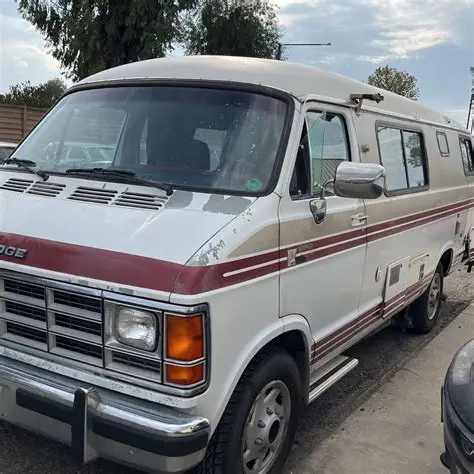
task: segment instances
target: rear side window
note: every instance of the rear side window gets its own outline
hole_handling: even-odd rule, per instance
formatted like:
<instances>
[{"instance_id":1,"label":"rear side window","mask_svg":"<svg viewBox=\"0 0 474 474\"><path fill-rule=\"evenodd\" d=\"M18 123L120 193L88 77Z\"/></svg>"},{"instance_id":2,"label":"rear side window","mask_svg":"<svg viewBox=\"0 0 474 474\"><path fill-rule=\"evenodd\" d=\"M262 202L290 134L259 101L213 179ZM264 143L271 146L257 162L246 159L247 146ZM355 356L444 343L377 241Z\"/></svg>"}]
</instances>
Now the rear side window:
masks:
<instances>
[{"instance_id":1,"label":"rear side window","mask_svg":"<svg viewBox=\"0 0 474 474\"><path fill-rule=\"evenodd\" d=\"M437 140L439 149L441 156L447 157L450 153L449 150L449 146L446 134L443 132L439 132L438 130L437 135Z\"/></svg>"},{"instance_id":2,"label":"rear side window","mask_svg":"<svg viewBox=\"0 0 474 474\"><path fill-rule=\"evenodd\" d=\"M474 160L471 140L462 136L460 139L461 153L462 158L465 172L466 175L470 175L474 174Z\"/></svg>"},{"instance_id":3,"label":"rear side window","mask_svg":"<svg viewBox=\"0 0 474 474\"><path fill-rule=\"evenodd\" d=\"M426 159L423 137L420 132L407 130L383 125L377 126L377 136L379 147L381 163L386 168L386 185L387 193L394 193L413 192L422 189L428 185Z\"/></svg>"}]
</instances>

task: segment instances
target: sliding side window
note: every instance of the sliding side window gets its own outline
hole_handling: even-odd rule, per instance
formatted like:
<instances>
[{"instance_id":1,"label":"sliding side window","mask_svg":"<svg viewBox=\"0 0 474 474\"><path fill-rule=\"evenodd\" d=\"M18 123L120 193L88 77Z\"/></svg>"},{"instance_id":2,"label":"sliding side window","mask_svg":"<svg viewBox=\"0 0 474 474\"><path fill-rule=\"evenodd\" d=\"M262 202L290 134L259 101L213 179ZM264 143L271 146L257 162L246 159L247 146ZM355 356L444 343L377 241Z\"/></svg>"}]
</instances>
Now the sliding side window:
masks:
<instances>
[{"instance_id":1,"label":"sliding side window","mask_svg":"<svg viewBox=\"0 0 474 474\"><path fill-rule=\"evenodd\" d=\"M420 132L407 130L383 125L377 126L377 137L379 146L381 163L386 168L386 188L388 193L395 193L400 194L406 192L412 192L424 189L428 185L426 156L424 145L423 136Z\"/></svg>"}]
</instances>

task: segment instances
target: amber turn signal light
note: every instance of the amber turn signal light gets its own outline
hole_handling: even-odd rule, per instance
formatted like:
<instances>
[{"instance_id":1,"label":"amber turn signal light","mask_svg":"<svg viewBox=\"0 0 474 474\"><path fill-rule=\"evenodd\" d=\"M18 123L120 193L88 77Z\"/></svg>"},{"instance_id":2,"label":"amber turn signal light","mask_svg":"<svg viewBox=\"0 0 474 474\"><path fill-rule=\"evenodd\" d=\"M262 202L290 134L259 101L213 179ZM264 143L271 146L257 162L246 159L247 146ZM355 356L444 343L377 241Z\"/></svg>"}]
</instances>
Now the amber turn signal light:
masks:
<instances>
[{"instance_id":1,"label":"amber turn signal light","mask_svg":"<svg viewBox=\"0 0 474 474\"><path fill-rule=\"evenodd\" d=\"M166 382L177 385L187 386L196 384L200 382L204 379L204 365L203 363L193 366L181 366L166 364Z\"/></svg>"},{"instance_id":2,"label":"amber turn signal light","mask_svg":"<svg viewBox=\"0 0 474 474\"><path fill-rule=\"evenodd\" d=\"M177 361L190 362L198 360L204 357L204 326L203 315L187 316L185 317L166 314L166 357Z\"/></svg>"}]
</instances>

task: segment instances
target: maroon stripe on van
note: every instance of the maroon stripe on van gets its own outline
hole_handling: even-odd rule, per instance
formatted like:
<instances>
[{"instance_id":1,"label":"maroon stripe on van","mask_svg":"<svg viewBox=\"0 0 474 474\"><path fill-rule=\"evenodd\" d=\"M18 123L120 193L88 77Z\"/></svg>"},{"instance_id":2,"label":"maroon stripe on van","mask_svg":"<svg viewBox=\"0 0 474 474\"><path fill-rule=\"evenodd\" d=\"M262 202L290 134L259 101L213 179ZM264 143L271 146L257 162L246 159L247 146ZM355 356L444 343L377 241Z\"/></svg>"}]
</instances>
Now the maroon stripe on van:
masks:
<instances>
[{"instance_id":1,"label":"maroon stripe on van","mask_svg":"<svg viewBox=\"0 0 474 474\"><path fill-rule=\"evenodd\" d=\"M381 315L379 311L369 319L360 324L358 324L355 328L341 336L337 340L337 346L328 347L321 351L315 351L311 360L311 364L313 364L330 354L338 348L336 347L340 347L351 340L355 336L361 333L372 326L378 321L380 321Z\"/></svg>"},{"instance_id":2,"label":"maroon stripe on van","mask_svg":"<svg viewBox=\"0 0 474 474\"><path fill-rule=\"evenodd\" d=\"M88 278L155 290L189 295L197 294L260 277L279 270L279 262L229 277L224 277L226 273L241 269L243 263L239 261L207 266L187 266L155 259L113 251L12 234L0 233L0 244L19 248L28 249L26 259L11 258L1 254L0 260L8 261L17 264Z\"/></svg>"},{"instance_id":3,"label":"maroon stripe on van","mask_svg":"<svg viewBox=\"0 0 474 474\"><path fill-rule=\"evenodd\" d=\"M359 231L359 238L354 240L348 241L344 241L336 245L334 245L328 248L323 248L320 250L316 250L306 255L297 254L297 257L301 257L301 263L304 263L315 260L337 253L353 248L355 248L366 244L366 240L367 240L365 235L360 236L361 233ZM281 251L281 258L286 258L288 254L288 251ZM281 262L282 268L288 268L288 262L286 261ZM327 245L326 241L320 245Z\"/></svg>"},{"instance_id":4,"label":"maroon stripe on van","mask_svg":"<svg viewBox=\"0 0 474 474\"><path fill-rule=\"evenodd\" d=\"M175 281L182 270L182 266L177 264L145 257L107 250L14 234L0 233L0 244L29 250L25 259L12 258L1 255L0 260L6 261L27 267L34 267L56 272L64 273L82 277L168 292L173 290Z\"/></svg>"},{"instance_id":5,"label":"maroon stripe on van","mask_svg":"<svg viewBox=\"0 0 474 474\"><path fill-rule=\"evenodd\" d=\"M22 260L0 254L0 261L7 261L17 264L88 278L143 288L186 295L200 294L273 274L287 267L287 256L288 248L207 266L188 266L156 259L108 250L7 233L0 233L0 244L10 246L28 249L27 257ZM470 207L463 201L440 209L416 214L410 217L411 221L399 227L393 228L400 219L376 226L393 226L377 234L373 234L375 226L370 227L370 234L366 236L359 229L335 236L321 238L307 244L294 246L297 251L310 252L299 256L302 263L312 261L363 245L367 241L372 241L447 217ZM413 222L426 214L430 216ZM280 264L279 259L285 259Z\"/></svg>"},{"instance_id":6,"label":"maroon stripe on van","mask_svg":"<svg viewBox=\"0 0 474 474\"><path fill-rule=\"evenodd\" d=\"M353 337L379 322L386 320L397 314L410 299L413 296L418 292L423 291L428 285L434 273L433 271L422 280L412 285L402 292L390 299L385 304L381 303L376 306L327 336L312 345L311 360L312 365L340 347L347 342Z\"/></svg>"},{"instance_id":7,"label":"maroon stripe on van","mask_svg":"<svg viewBox=\"0 0 474 474\"><path fill-rule=\"evenodd\" d=\"M374 234L373 227L368 227L367 237L363 233L361 238L347 242L347 238L343 239L341 245L333 246L317 251L311 252L302 257L303 263L319 259L326 256L365 244L366 241L371 242L408 230L437 221L471 208L471 205L464 205L462 207L456 206L451 209L427 217L423 217L424 213L417 214L413 216L411 222L401 225L395 221L383 224L383 226L389 226L391 227ZM332 242L330 237L326 239L322 239L316 242L320 246L330 245ZM281 258L287 257L288 249L281 250ZM288 265L286 262L282 262L282 268ZM358 232L361 236L360 228ZM379 230L382 228L380 223ZM292 248L297 249L301 247ZM336 237L341 237L342 235Z\"/></svg>"},{"instance_id":8,"label":"maroon stripe on van","mask_svg":"<svg viewBox=\"0 0 474 474\"><path fill-rule=\"evenodd\" d=\"M353 230L336 235L319 238L300 244L283 247L280 251L280 257L286 258L289 250L296 250L298 255L304 252L310 252L304 260L309 261L320 257L312 254L312 250L345 242L351 239L356 239L366 234L369 235L369 241L373 241L393 234L435 221L466 210L470 209L474 203L474 200L470 199L453 204L422 212L383 223L371 225L363 233L362 228ZM263 263L270 260L276 259L278 251L271 251L256 256L244 257L234 262L241 262L240 268L244 268ZM390 229L390 233L370 235L376 232ZM409 227L405 226L398 228L395 227L404 225L409 223ZM417 221L421 219L425 219L418 222ZM327 256L326 252L323 256Z\"/></svg>"},{"instance_id":9,"label":"maroon stripe on van","mask_svg":"<svg viewBox=\"0 0 474 474\"><path fill-rule=\"evenodd\" d=\"M472 207L474 200L469 198L468 200L460 201L456 203L436 208L430 210L417 213L412 215L399 218L386 222L378 224L368 225L368 233L372 233L392 227L411 222L418 219L431 217L441 213L447 213L451 214L453 210L454 211L461 212Z\"/></svg>"},{"instance_id":10,"label":"maroon stripe on van","mask_svg":"<svg viewBox=\"0 0 474 474\"><path fill-rule=\"evenodd\" d=\"M383 230L375 234L371 228L368 232L368 236L367 238L369 242L388 236L398 233L436 221L450 216L466 210L470 209L471 205L465 206L451 210L448 210L438 214L422 218L422 219L418 216L411 221L397 227L392 226L386 230Z\"/></svg>"}]
</instances>

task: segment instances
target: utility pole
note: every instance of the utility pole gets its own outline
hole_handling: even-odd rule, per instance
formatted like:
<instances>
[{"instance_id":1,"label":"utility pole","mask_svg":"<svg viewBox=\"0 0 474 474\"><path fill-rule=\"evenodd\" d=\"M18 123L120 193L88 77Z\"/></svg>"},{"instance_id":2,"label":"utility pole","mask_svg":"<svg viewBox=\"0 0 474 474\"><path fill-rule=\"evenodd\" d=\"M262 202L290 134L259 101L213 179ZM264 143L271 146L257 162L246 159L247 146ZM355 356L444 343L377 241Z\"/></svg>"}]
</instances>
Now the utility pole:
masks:
<instances>
[{"instance_id":1,"label":"utility pole","mask_svg":"<svg viewBox=\"0 0 474 474\"><path fill-rule=\"evenodd\" d=\"M329 43L278 43L277 59L281 61L282 51L282 47L285 46L331 46L331 42L327 42Z\"/></svg>"}]
</instances>

